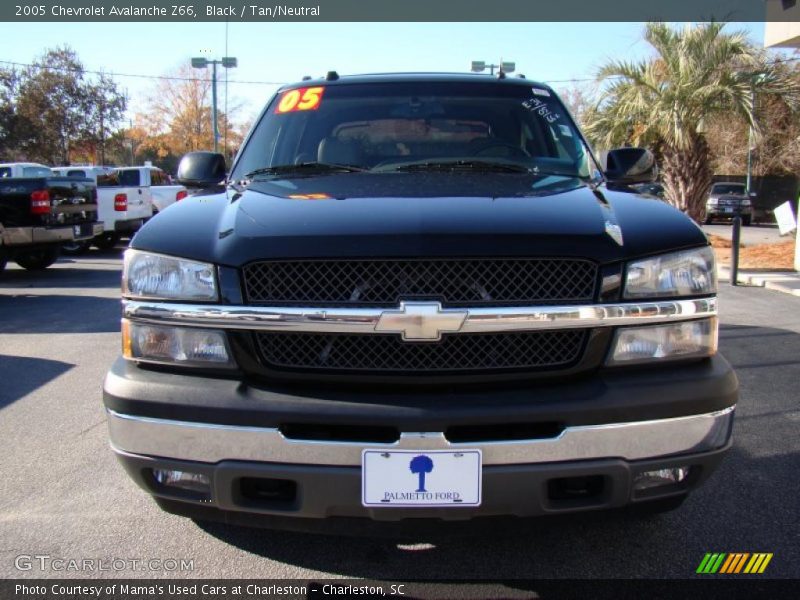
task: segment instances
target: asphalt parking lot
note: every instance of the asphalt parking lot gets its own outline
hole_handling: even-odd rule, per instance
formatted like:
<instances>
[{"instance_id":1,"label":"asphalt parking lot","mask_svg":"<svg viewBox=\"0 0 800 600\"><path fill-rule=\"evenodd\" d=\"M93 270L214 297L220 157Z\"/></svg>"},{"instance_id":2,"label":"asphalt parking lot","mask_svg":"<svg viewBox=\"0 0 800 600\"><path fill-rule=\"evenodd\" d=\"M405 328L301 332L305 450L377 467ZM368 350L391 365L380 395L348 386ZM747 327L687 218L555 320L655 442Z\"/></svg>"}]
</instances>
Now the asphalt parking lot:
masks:
<instances>
[{"instance_id":1,"label":"asphalt parking lot","mask_svg":"<svg viewBox=\"0 0 800 600\"><path fill-rule=\"evenodd\" d=\"M514 531L479 537L423 537L415 543L242 529L219 525L202 525L164 513L128 479L108 448L100 387L105 371L118 353L120 250L61 260L49 270L35 274L10 265L0 279L0 473L0 577L86 577L93 573L16 570L15 557L36 554L67 558L194 559L192 572L106 572L103 577L169 576L211 578L289 577L296 578L353 577L393 581L410 578L459 579L543 578L692 577L705 552L774 552L767 575L785 578L800 578L800 434L800 394L800 298L755 288L721 286L721 350L736 368L742 385L733 450L714 477L675 512L652 518L634 518L627 514L594 514L566 520L528 523Z\"/></svg>"}]
</instances>

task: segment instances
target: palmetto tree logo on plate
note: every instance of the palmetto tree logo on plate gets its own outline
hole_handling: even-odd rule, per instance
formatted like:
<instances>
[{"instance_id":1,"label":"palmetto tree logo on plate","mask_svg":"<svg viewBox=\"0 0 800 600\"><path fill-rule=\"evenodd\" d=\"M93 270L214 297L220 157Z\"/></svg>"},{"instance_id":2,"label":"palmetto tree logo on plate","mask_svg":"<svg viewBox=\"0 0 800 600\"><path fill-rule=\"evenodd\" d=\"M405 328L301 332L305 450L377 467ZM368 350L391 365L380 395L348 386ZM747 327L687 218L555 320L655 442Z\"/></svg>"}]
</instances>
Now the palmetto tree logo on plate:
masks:
<instances>
[{"instance_id":1,"label":"palmetto tree logo on plate","mask_svg":"<svg viewBox=\"0 0 800 600\"><path fill-rule=\"evenodd\" d=\"M418 455L411 460L409 466L411 472L418 475L419 480L417 492L426 492L425 485L425 476L432 471L434 466L431 458L425 455Z\"/></svg>"}]
</instances>

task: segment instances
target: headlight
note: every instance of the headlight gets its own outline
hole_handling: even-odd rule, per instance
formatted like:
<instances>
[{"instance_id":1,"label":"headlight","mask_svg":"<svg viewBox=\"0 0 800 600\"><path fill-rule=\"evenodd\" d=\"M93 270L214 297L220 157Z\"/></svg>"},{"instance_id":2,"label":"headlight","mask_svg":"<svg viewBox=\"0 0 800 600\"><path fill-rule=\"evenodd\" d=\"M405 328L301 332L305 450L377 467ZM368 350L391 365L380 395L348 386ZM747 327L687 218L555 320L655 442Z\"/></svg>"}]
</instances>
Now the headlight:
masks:
<instances>
[{"instance_id":1,"label":"headlight","mask_svg":"<svg viewBox=\"0 0 800 600\"><path fill-rule=\"evenodd\" d=\"M138 298L197 301L218 301L217 288L213 265L147 252L130 249L125 251L122 282L122 294L128 297Z\"/></svg>"},{"instance_id":2,"label":"headlight","mask_svg":"<svg viewBox=\"0 0 800 600\"><path fill-rule=\"evenodd\" d=\"M746 199L741 200L741 206L744 207L750 207L751 205L751 201L752 200L744 198Z\"/></svg>"},{"instance_id":3,"label":"headlight","mask_svg":"<svg viewBox=\"0 0 800 600\"><path fill-rule=\"evenodd\" d=\"M634 364L645 362L705 357L713 355L717 351L718 323L716 317L702 320L672 323L663 325L622 328L616 332L611 352L607 361L608 366Z\"/></svg>"},{"instance_id":4,"label":"headlight","mask_svg":"<svg viewBox=\"0 0 800 600\"><path fill-rule=\"evenodd\" d=\"M718 199L716 198L709 198L707 201L707 206L717 206L718 202Z\"/></svg>"},{"instance_id":5,"label":"headlight","mask_svg":"<svg viewBox=\"0 0 800 600\"><path fill-rule=\"evenodd\" d=\"M643 298L676 297L709 294L715 293L717 289L715 262L712 248L708 246L702 248L672 253L632 262L627 267L624 297L638 299Z\"/></svg>"},{"instance_id":6,"label":"headlight","mask_svg":"<svg viewBox=\"0 0 800 600\"><path fill-rule=\"evenodd\" d=\"M123 341L123 356L128 359L154 363L224 368L231 368L235 366L232 360L224 333L220 331L202 329L166 326L140 323L123 319L122 325Z\"/></svg>"}]
</instances>

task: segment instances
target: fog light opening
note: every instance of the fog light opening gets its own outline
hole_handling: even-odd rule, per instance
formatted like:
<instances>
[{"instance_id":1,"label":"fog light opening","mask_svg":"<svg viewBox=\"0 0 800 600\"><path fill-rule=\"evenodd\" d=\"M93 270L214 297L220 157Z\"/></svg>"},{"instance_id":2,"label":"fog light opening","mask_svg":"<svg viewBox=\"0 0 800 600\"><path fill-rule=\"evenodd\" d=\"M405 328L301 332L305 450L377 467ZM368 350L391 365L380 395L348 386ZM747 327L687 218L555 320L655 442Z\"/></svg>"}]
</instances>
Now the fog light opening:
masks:
<instances>
[{"instance_id":1,"label":"fog light opening","mask_svg":"<svg viewBox=\"0 0 800 600\"><path fill-rule=\"evenodd\" d=\"M641 472L635 476L633 485L636 492L644 492L658 488L677 485L684 483L692 470L689 466L675 467Z\"/></svg>"},{"instance_id":2,"label":"fog light opening","mask_svg":"<svg viewBox=\"0 0 800 600\"><path fill-rule=\"evenodd\" d=\"M611 483L608 477L601 475L586 475L551 479L547 483L547 498L550 508L556 509L561 508L572 508L584 506L596 506L604 503L610 493Z\"/></svg>"},{"instance_id":3,"label":"fog light opening","mask_svg":"<svg viewBox=\"0 0 800 600\"><path fill-rule=\"evenodd\" d=\"M185 471L166 469L153 469L152 472L153 477L157 484L166 490L171 491L175 491L188 492L199 499L210 500L211 493L210 478L204 474Z\"/></svg>"}]
</instances>

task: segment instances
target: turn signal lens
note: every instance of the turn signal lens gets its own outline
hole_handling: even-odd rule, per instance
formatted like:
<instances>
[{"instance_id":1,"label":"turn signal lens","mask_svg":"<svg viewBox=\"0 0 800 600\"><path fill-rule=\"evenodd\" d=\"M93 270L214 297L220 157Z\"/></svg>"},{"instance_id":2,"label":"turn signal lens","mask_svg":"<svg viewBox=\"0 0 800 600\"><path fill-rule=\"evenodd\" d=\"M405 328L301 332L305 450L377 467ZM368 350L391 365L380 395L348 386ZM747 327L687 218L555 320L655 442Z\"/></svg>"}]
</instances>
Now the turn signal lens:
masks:
<instances>
[{"instance_id":1,"label":"turn signal lens","mask_svg":"<svg viewBox=\"0 0 800 600\"><path fill-rule=\"evenodd\" d=\"M707 319L673 323L663 325L622 328L617 331L612 346L612 352L606 364L610 365L623 365L670 360L705 357L713 355L717 351L718 329L718 320L713 317Z\"/></svg>"},{"instance_id":2,"label":"turn signal lens","mask_svg":"<svg viewBox=\"0 0 800 600\"><path fill-rule=\"evenodd\" d=\"M123 319L123 353L126 358L138 361L166 364L223 368L231 368L235 366L230 356L225 335L222 331L145 324Z\"/></svg>"}]
</instances>

